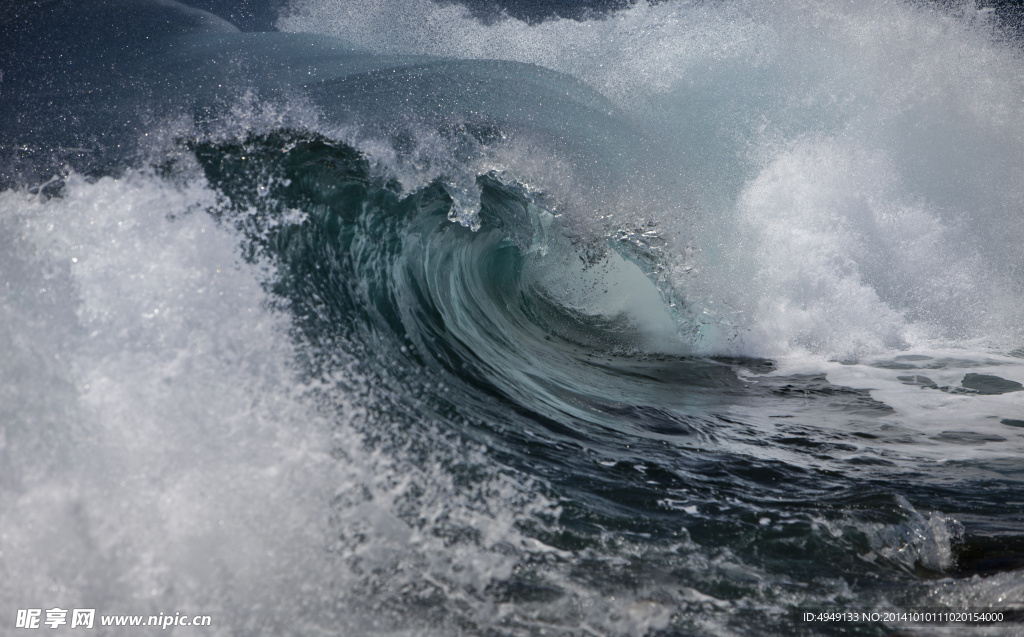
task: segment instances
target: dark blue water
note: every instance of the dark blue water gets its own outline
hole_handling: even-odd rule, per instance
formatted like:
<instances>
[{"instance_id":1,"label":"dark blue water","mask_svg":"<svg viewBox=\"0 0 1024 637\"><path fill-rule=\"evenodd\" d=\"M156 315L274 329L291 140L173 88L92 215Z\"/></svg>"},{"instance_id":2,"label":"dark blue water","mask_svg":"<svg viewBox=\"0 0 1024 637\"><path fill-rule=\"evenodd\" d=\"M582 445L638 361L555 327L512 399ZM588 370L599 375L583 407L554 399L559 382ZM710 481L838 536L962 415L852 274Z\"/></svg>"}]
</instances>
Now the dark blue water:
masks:
<instances>
[{"instance_id":1,"label":"dark blue water","mask_svg":"<svg viewBox=\"0 0 1024 637\"><path fill-rule=\"evenodd\" d=\"M626 3L218 2L124 2L22 4L5 10L0 68L0 306L0 611L13 623L18 608L96 608L99 614L211 614L212 628L173 628L180 634L572 635L1019 634L1022 620L1024 396L1023 55L1014 28L1018 6L915 3ZM914 621L883 613L916 610L1002 613L1002 622ZM832 623L804 617L822 611L857 613Z\"/></svg>"}]
</instances>

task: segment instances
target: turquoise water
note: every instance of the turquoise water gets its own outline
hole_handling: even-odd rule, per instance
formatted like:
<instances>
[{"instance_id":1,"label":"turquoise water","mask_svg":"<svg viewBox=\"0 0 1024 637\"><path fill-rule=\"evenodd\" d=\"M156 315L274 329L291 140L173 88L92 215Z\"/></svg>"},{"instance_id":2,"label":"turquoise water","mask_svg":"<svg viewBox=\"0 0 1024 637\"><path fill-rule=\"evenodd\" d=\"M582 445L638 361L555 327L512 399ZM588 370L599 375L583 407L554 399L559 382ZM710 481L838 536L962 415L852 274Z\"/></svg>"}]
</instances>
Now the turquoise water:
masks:
<instances>
[{"instance_id":1,"label":"turquoise water","mask_svg":"<svg viewBox=\"0 0 1024 637\"><path fill-rule=\"evenodd\" d=\"M573 20L478 19L453 4L357 1L342 5L309 1L286 5L273 32L243 33L216 17L171 3L52 4L8 17L0 101L0 308L3 313L0 406L0 597L3 609L93 607L100 613L208 613L215 624L194 634L563 635L1016 634L1020 629L1024 555L1020 458L1024 448L1023 240L1024 63L1019 45L984 8L916 3L661 3ZM1004 623L808 622L805 611L880 612L898 609L1003 612Z\"/></svg>"}]
</instances>

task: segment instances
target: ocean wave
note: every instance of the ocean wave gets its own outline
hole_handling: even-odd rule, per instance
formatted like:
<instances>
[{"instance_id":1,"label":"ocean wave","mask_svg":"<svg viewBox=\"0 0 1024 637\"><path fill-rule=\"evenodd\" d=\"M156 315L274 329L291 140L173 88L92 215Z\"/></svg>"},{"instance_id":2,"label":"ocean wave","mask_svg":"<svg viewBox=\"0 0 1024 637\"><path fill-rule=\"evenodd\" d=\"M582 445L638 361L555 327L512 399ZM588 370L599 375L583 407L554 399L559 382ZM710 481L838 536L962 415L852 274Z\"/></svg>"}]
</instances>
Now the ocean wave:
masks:
<instances>
[{"instance_id":1,"label":"ocean wave","mask_svg":"<svg viewBox=\"0 0 1024 637\"><path fill-rule=\"evenodd\" d=\"M13 45L0 53L0 462L1 594L22 607L108 603L144 613L173 605L217 612L222 632L396 634L793 634L794 613L807 606L1002 605L1020 584L1019 480L1024 243L1020 48L982 9L915 2L642 2L605 14L528 23L502 16L483 23L458 6L399 1L293 2L276 25L285 32L243 33L210 15L167 1L125 0L91 7L65 2L16 9L3 27ZM867 635L895 629L875 622Z\"/></svg>"}]
</instances>

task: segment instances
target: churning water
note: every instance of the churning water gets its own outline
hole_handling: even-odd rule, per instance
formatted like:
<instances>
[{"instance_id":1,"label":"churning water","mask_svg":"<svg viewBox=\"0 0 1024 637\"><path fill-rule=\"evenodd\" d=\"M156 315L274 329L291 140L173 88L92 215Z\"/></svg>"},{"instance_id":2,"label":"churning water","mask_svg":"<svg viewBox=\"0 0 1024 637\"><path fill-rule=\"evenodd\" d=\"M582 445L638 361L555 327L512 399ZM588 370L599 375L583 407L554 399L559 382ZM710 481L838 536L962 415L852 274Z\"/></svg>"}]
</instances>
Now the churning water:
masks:
<instances>
[{"instance_id":1,"label":"churning water","mask_svg":"<svg viewBox=\"0 0 1024 637\"><path fill-rule=\"evenodd\" d=\"M98 613L211 615L213 626L171 632L201 635L561 635L1020 634L1024 587L1024 51L992 10L970 4L872 0L670 1L570 19L527 22L502 14L479 20L460 5L408 0L292 0L271 31L243 33L220 18L167 0L112 0L97 3L39 2L4 10L0 79L0 621L13 627L17 608L96 608ZM867 621L825 625L801 621L804 610L878 612L914 608L1000 611L1017 621L979 625Z\"/></svg>"}]
</instances>

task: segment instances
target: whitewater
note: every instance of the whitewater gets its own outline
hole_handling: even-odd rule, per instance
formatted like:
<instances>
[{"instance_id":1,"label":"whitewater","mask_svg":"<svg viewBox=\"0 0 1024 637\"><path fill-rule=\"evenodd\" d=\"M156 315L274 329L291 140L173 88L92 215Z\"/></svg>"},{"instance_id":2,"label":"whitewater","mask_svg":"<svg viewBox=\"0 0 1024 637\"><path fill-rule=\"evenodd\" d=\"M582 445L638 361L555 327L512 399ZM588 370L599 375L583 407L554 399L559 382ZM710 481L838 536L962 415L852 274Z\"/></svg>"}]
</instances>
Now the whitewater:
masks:
<instances>
[{"instance_id":1,"label":"whitewater","mask_svg":"<svg viewBox=\"0 0 1024 637\"><path fill-rule=\"evenodd\" d=\"M19 610L95 609L98 615L209 615L211 626L172 626L180 635L1018 635L1024 621L1024 54L1008 9L961 1L670 1L524 18L516 9L408 0L292 0L279 6L272 30L242 31L227 18L170 0L52 1L0 9L0 399L0 633L21 634ZM1002 621L912 621L886 612L1001 613ZM819 612L870 615L822 622Z\"/></svg>"}]
</instances>

